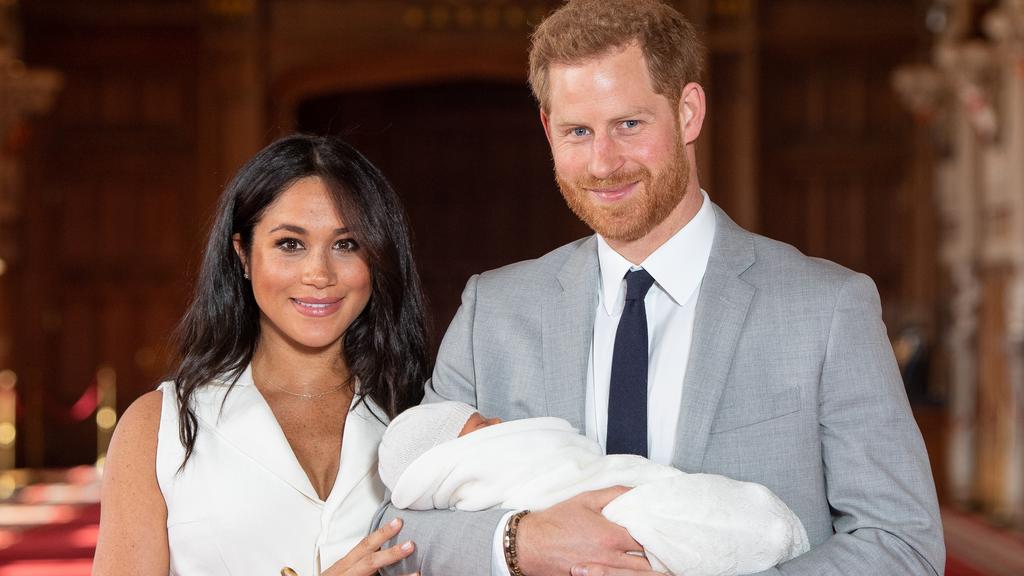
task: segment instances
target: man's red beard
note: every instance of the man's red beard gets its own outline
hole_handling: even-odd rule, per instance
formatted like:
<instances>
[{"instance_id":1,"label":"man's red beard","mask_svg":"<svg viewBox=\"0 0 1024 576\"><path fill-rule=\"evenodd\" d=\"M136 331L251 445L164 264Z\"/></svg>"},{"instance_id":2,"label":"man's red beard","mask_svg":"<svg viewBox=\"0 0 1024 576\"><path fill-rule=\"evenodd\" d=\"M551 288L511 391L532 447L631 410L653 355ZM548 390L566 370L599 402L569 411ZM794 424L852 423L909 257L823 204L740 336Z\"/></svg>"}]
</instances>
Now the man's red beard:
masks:
<instances>
[{"instance_id":1,"label":"man's red beard","mask_svg":"<svg viewBox=\"0 0 1024 576\"><path fill-rule=\"evenodd\" d=\"M571 183L556 172L556 178L562 194L570 208L578 217L604 238L619 241L634 241L640 239L665 220L685 196L690 175L690 171L682 144L677 141L672 160L666 167L664 171L656 180L645 166L628 172L618 172L604 179L594 178L588 175ZM631 197L612 203L600 203L589 190L610 190L622 187L640 181L641 187L631 193Z\"/></svg>"}]
</instances>

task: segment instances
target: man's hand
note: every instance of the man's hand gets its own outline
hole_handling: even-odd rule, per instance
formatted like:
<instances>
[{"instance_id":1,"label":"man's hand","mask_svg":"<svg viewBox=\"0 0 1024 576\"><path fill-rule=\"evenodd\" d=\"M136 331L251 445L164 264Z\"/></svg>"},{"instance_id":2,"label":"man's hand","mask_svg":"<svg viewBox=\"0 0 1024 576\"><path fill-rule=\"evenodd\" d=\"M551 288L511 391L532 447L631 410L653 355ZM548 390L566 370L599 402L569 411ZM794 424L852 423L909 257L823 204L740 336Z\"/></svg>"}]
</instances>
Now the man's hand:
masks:
<instances>
[{"instance_id":1,"label":"man's hand","mask_svg":"<svg viewBox=\"0 0 1024 576\"><path fill-rule=\"evenodd\" d=\"M629 534L627 530L605 519L600 512L608 503L630 489L619 486L583 493L543 511L532 513L523 517L518 528L517 542L520 569L528 576L561 576L571 573L576 574L585 567L587 573L623 576L638 574L652 574L650 565L646 558L637 554L644 550Z\"/></svg>"}]
</instances>

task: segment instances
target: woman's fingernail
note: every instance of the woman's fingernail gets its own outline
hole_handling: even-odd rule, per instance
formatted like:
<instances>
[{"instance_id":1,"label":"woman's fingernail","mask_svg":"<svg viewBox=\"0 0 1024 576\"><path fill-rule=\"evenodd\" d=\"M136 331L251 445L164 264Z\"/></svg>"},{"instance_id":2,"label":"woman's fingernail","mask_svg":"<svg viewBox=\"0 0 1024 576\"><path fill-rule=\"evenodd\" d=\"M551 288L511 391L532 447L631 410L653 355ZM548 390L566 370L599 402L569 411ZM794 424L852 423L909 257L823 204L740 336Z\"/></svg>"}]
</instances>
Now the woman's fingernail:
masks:
<instances>
[{"instance_id":1,"label":"woman's fingernail","mask_svg":"<svg viewBox=\"0 0 1024 576\"><path fill-rule=\"evenodd\" d=\"M587 576L587 569L582 566L573 566L571 569L572 576Z\"/></svg>"},{"instance_id":2,"label":"woman's fingernail","mask_svg":"<svg viewBox=\"0 0 1024 576\"><path fill-rule=\"evenodd\" d=\"M389 526L393 528L397 528L401 525L401 521L400 519L396 517L389 524Z\"/></svg>"},{"instance_id":3,"label":"woman's fingernail","mask_svg":"<svg viewBox=\"0 0 1024 576\"><path fill-rule=\"evenodd\" d=\"M413 544L411 541L407 541L401 545L401 550L405 551L409 551L413 548Z\"/></svg>"}]
</instances>

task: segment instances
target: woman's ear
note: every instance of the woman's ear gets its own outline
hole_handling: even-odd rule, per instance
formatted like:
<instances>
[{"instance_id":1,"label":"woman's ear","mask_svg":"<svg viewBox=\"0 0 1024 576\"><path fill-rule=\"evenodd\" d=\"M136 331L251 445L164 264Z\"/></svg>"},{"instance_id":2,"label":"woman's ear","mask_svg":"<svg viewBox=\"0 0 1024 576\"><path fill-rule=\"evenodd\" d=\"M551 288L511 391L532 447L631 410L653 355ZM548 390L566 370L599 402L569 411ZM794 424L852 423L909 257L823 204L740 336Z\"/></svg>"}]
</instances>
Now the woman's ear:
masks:
<instances>
[{"instance_id":1,"label":"woman's ear","mask_svg":"<svg viewBox=\"0 0 1024 576\"><path fill-rule=\"evenodd\" d=\"M243 274L246 279L250 278L249 268L244 249L242 247L240 234L237 233L232 236L232 241L234 249L242 265L244 272Z\"/></svg>"}]
</instances>

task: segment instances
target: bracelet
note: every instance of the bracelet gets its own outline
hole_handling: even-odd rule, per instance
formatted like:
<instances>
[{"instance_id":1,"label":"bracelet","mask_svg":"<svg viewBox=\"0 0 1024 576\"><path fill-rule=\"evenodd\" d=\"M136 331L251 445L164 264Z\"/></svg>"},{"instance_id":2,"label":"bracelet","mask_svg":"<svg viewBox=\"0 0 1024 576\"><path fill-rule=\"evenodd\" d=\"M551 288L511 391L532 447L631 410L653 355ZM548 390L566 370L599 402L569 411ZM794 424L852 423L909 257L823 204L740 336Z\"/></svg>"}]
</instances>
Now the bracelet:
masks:
<instances>
[{"instance_id":1,"label":"bracelet","mask_svg":"<svg viewBox=\"0 0 1024 576\"><path fill-rule=\"evenodd\" d=\"M503 534L503 547L506 563L511 576L524 576L518 561L517 536L518 526L523 517L529 513L529 510L523 510L512 515L505 527Z\"/></svg>"}]
</instances>

